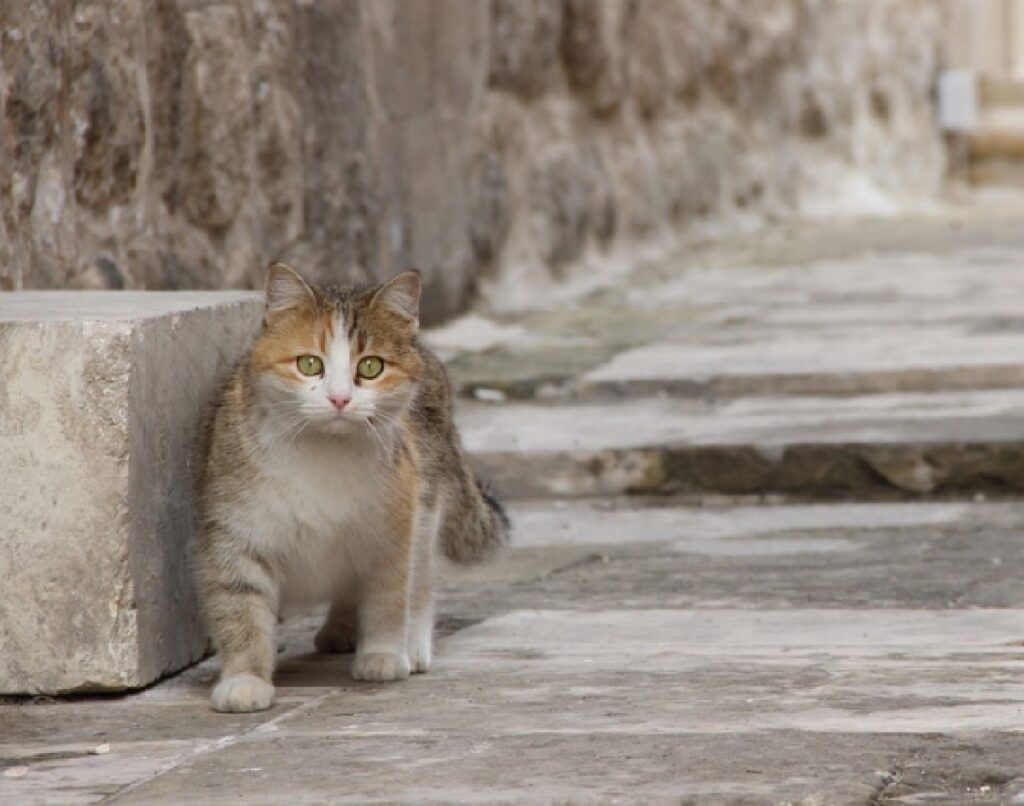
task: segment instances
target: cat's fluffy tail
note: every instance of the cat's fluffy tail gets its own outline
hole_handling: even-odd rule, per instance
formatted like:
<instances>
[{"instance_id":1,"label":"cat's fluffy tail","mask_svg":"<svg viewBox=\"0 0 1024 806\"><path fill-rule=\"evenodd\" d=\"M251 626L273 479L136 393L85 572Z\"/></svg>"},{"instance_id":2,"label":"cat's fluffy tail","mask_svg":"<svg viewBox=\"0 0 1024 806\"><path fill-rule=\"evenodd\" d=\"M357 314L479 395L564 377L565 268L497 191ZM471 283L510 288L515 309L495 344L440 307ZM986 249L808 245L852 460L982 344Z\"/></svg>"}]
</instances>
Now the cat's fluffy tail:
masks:
<instances>
[{"instance_id":1,"label":"cat's fluffy tail","mask_svg":"<svg viewBox=\"0 0 1024 806\"><path fill-rule=\"evenodd\" d=\"M450 560L463 564L471 564L485 560L499 548L507 543L511 529L510 520L501 502L487 484L469 475L447 515L441 538L442 549Z\"/></svg>"}]
</instances>

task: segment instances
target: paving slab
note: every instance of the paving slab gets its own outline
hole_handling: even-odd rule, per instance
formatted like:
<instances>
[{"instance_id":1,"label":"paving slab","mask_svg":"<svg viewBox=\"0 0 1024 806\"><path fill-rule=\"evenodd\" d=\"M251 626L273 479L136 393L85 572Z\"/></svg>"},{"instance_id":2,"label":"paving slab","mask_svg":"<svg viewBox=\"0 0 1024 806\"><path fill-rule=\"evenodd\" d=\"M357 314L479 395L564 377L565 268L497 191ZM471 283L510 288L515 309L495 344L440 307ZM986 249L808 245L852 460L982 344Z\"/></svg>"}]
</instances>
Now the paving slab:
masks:
<instances>
[{"instance_id":1,"label":"paving slab","mask_svg":"<svg viewBox=\"0 0 1024 806\"><path fill-rule=\"evenodd\" d=\"M266 715L217 715L206 702L217 667L213 659L132 697L0 704L0 772L0 801L23 803L421 802L884 803L922 796L949 803L1007 803L1024 790L1024 757L1018 753L1024 706L1024 583L1018 570L1024 561L1024 506L1012 503L870 503L689 506L660 499L521 503L513 506L517 543L492 565L448 571L440 608L442 629L435 668L398 685L354 683L346 677L351 656L313 654L316 613L284 624L277 703Z\"/></svg>"},{"instance_id":2,"label":"paving slab","mask_svg":"<svg viewBox=\"0 0 1024 806\"><path fill-rule=\"evenodd\" d=\"M867 326L833 326L808 333L804 327L780 333L757 329L741 334L731 333L719 343L658 343L625 350L582 375L577 390L584 397L603 390L623 397L660 392L677 396L728 397L775 394L836 395L988 388L1019 388L1024 385L1021 331L995 333L980 331L975 323L907 326L889 324L880 331L877 322Z\"/></svg>"},{"instance_id":3,"label":"paving slab","mask_svg":"<svg viewBox=\"0 0 1024 806\"><path fill-rule=\"evenodd\" d=\"M425 677L406 685L332 694L292 717L252 731L212 753L201 753L124 795L122 802L215 801L229 791L247 802L269 803L286 796L294 802L579 802L591 798L664 801L707 795L864 803L885 784L892 757L909 748L908 735L1016 730L1024 709L1017 673L1024 657L1020 643L1006 638L1024 635L1024 611L957 611L946 613L891 611L609 611L585 613L517 610L462 631L446 641L438 660L440 685ZM769 735L781 743L793 735L806 754L802 764L790 753L765 753ZM835 745L857 748L839 764ZM826 736L811 753L809 733ZM852 735L872 736L856 747Z\"/></svg>"},{"instance_id":4,"label":"paving slab","mask_svg":"<svg viewBox=\"0 0 1024 806\"><path fill-rule=\"evenodd\" d=\"M669 492L744 494L776 493L812 497L866 497L1020 492L1024 486L1024 390L985 390L968 392L867 395L851 397L751 397L714 401L647 398L609 403L542 405L522 403L498 405L463 403L457 416L480 472L508 495L520 497Z\"/></svg>"},{"instance_id":5,"label":"paving slab","mask_svg":"<svg viewBox=\"0 0 1024 806\"><path fill-rule=\"evenodd\" d=\"M768 736L724 737L657 735L653 736L505 735L503 731L479 737L388 734L373 737L312 734L265 737L228 748L220 757L202 757L187 767L155 780L118 803L175 803L184 791L194 803L214 804L229 791L242 792L246 803L271 804L286 796L291 803L525 803L548 804L605 803L708 803L731 804L794 803L827 792L827 803L865 803L886 784L886 767L892 757L913 745L905 739L867 747L854 738L830 736L820 742L809 736L779 737L785 746L766 756Z\"/></svg>"},{"instance_id":6,"label":"paving slab","mask_svg":"<svg viewBox=\"0 0 1024 806\"><path fill-rule=\"evenodd\" d=\"M201 416L216 388L247 347L259 321L260 295L241 292L20 292L0 295L0 510L0 693L45 693L126 689L145 685L200 658L206 645L193 596L188 559L193 514L192 467Z\"/></svg>"},{"instance_id":7,"label":"paving slab","mask_svg":"<svg viewBox=\"0 0 1024 806\"><path fill-rule=\"evenodd\" d=\"M1019 571L1024 562L1024 508L1020 504L884 503L695 507L678 507L656 500L639 509L634 502L572 502L531 502L514 507L517 548L510 556L535 559L533 566L519 560L520 576L505 580L488 568L452 570L446 593L450 611L468 620L481 619L514 608L606 609L618 606L633 608L842 608L877 607L944 611L953 607L1024 608L1024 578Z\"/></svg>"},{"instance_id":8,"label":"paving slab","mask_svg":"<svg viewBox=\"0 0 1024 806\"><path fill-rule=\"evenodd\" d=\"M702 506L680 506L668 498L592 500L588 499L550 502L538 500L515 503L515 548L573 546L614 547L653 542L670 545L677 550L724 557L768 555L778 550L780 533L796 537L816 536L817 544L802 544L802 551L823 548L822 542L852 533L862 540L884 532L888 538L902 530L926 530L933 535L943 528L977 529L996 526L1010 529L1024 525L1024 507L1010 503L980 505L964 502L792 504L757 505L725 504ZM470 569L465 573L475 575L506 566L508 562Z\"/></svg>"},{"instance_id":9,"label":"paving slab","mask_svg":"<svg viewBox=\"0 0 1024 806\"><path fill-rule=\"evenodd\" d=\"M1024 390L983 390L974 392L872 395L843 398L795 397L755 397L719 402L649 398L604 404L536 406L525 404L494 405L462 404L458 414L467 449L476 453L513 452L533 453L624 448L634 446L682 443L697 445L749 444L770 449L796 443L898 442L901 438L927 443L962 441L1012 441L1024 435Z\"/></svg>"}]
</instances>

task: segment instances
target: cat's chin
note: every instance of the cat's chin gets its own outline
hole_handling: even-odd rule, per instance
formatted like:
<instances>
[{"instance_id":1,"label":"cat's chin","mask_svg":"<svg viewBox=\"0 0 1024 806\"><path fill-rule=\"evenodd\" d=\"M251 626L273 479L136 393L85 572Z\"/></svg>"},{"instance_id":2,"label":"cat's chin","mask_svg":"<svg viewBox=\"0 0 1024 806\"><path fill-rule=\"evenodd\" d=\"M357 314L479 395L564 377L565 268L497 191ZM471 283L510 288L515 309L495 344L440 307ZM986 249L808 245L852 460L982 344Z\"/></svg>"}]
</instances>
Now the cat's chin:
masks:
<instances>
[{"instance_id":1,"label":"cat's chin","mask_svg":"<svg viewBox=\"0 0 1024 806\"><path fill-rule=\"evenodd\" d=\"M364 427L363 422L353 418L338 416L323 421L318 424L318 429L323 432L335 435L343 435L352 433Z\"/></svg>"}]
</instances>

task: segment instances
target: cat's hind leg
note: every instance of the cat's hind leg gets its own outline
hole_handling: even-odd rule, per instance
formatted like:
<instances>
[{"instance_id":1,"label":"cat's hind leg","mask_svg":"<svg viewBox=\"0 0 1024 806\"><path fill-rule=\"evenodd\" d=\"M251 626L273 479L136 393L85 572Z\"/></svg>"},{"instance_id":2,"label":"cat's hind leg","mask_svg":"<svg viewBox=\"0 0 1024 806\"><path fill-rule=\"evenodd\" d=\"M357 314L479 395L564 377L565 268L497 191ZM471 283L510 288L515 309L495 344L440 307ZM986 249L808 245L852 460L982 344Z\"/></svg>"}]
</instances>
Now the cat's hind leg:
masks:
<instances>
[{"instance_id":1,"label":"cat's hind leg","mask_svg":"<svg viewBox=\"0 0 1024 806\"><path fill-rule=\"evenodd\" d=\"M355 651L357 642L357 631L358 627L357 610L354 604L347 598L338 598L331 604L326 620L315 637L314 642L316 650L321 653L347 653Z\"/></svg>"},{"instance_id":2,"label":"cat's hind leg","mask_svg":"<svg viewBox=\"0 0 1024 806\"><path fill-rule=\"evenodd\" d=\"M413 553L412 581L410 595L410 611L407 649L412 673L425 673L431 667L434 623L434 562L439 528L442 521L442 512L439 502L432 507L426 508L419 521Z\"/></svg>"}]
</instances>

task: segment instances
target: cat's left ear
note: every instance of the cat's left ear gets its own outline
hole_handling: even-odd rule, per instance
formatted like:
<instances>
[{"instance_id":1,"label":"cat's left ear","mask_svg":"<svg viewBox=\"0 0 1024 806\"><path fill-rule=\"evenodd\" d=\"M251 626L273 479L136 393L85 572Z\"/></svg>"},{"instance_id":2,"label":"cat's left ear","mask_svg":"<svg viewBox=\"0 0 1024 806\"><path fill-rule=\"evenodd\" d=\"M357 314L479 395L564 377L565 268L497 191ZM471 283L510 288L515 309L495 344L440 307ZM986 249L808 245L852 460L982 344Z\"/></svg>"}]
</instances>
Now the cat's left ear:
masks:
<instances>
[{"instance_id":1,"label":"cat's left ear","mask_svg":"<svg viewBox=\"0 0 1024 806\"><path fill-rule=\"evenodd\" d=\"M419 310L421 291L421 278L419 270L410 270L400 274L380 287L375 293L371 302L372 307L381 306L409 321L414 331L418 329L419 321Z\"/></svg>"}]
</instances>

